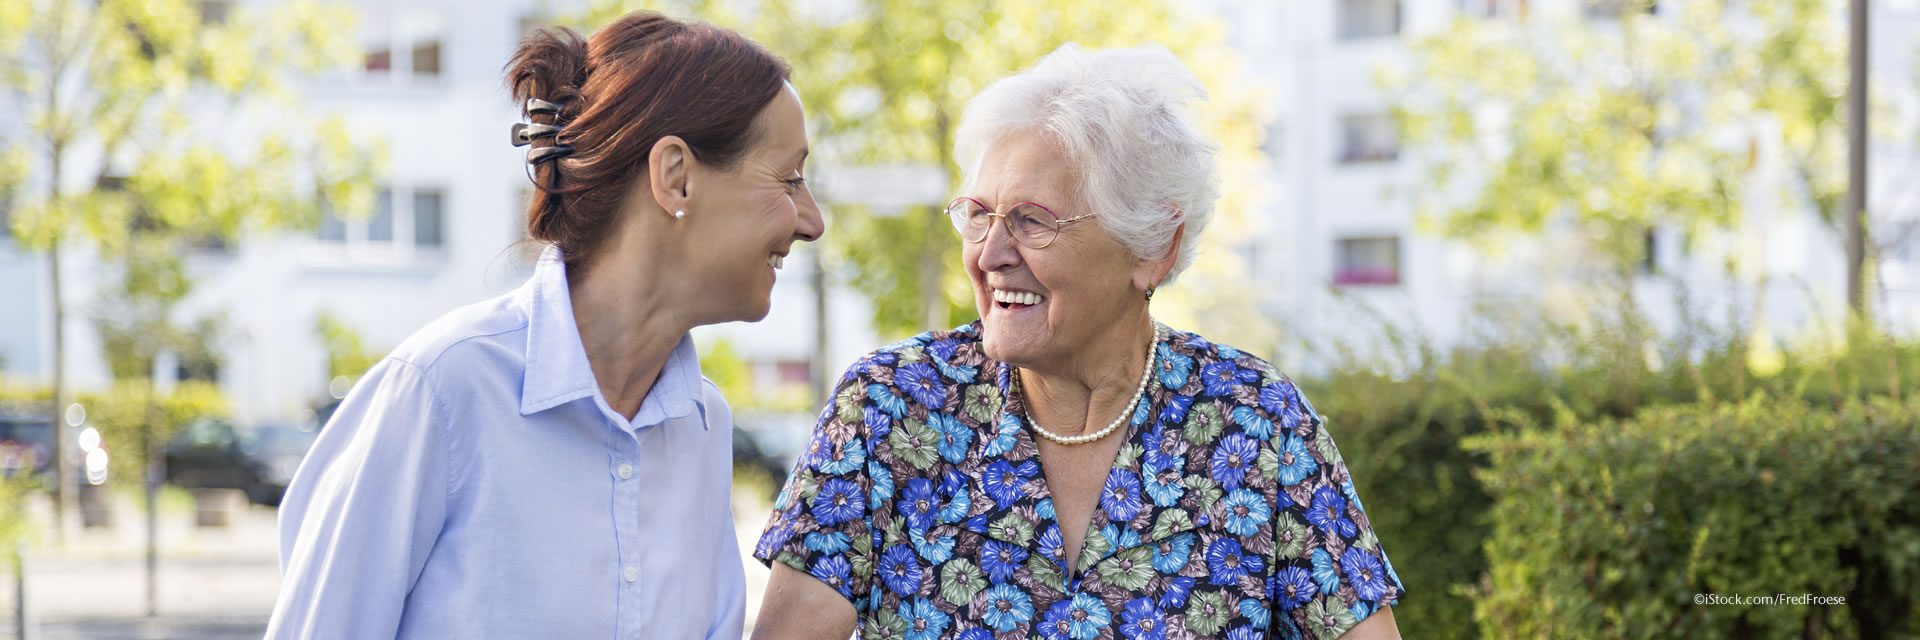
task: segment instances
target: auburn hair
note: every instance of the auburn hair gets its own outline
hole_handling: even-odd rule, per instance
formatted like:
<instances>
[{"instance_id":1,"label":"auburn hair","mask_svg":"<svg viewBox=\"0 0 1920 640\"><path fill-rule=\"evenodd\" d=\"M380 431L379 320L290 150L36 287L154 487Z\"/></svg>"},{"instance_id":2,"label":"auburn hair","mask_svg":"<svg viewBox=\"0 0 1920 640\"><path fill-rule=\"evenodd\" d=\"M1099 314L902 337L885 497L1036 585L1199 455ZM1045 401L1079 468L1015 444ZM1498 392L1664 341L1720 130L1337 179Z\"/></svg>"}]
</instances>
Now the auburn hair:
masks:
<instances>
[{"instance_id":1,"label":"auburn hair","mask_svg":"<svg viewBox=\"0 0 1920 640\"><path fill-rule=\"evenodd\" d=\"M540 193L530 200L527 213L527 237L559 247L567 264L588 265L616 220L628 191L646 168L652 147L665 136L680 136L698 161L731 170L761 135L754 118L781 91L791 72L784 61L738 33L712 25L675 20L654 12L640 11L626 15L584 39L570 28L552 27L536 30L523 39L505 70L506 82L517 105L532 97L560 105L559 114L532 116L532 121L563 127L558 135L534 141L534 146L565 145L574 149L568 155L533 166L533 180Z\"/></svg>"}]
</instances>

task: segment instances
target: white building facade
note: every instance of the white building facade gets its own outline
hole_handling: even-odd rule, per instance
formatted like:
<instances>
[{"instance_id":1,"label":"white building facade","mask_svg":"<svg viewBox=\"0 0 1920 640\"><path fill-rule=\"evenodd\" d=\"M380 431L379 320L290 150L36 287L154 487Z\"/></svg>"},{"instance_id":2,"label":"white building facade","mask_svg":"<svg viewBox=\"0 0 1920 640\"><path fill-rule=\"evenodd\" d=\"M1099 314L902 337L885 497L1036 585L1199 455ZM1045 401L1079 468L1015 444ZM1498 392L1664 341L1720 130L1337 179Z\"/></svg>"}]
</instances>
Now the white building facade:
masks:
<instances>
[{"instance_id":1,"label":"white building facade","mask_svg":"<svg viewBox=\"0 0 1920 640\"><path fill-rule=\"evenodd\" d=\"M520 243L528 181L506 131L519 118L501 83L502 68L524 30L542 22L538 0L359 2L367 54L361 69L308 83L302 97L312 113L341 112L362 134L383 141L389 157L378 206L365 220L330 219L314 231L249 237L236 251L197 253L190 261L197 288L181 309L185 319L222 311L230 320L220 381L242 421L296 420L328 396L327 349L314 329L317 316L327 313L360 333L370 348L383 351L452 308L511 291L530 273ZM1266 236L1251 244L1257 286L1278 320L1300 335L1337 336L1354 332L1350 316L1318 311L1358 302L1418 328L1436 345L1461 340L1474 305L1542 296L1538 276L1485 259L1460 244L1418 233L1407 188L1421 175L1395 139L1390 98L1374 81L1377 68L1407 61L1409 39L1443 28L1460 14L1495 20L1526 0L1208 0L1203 6L1232 23L1234 43L1280 103L1267 145L1273 161L1274 198L1262 208ZM704 328L695 333L705 343L724 338L752 365L757 389L816 384L877 344L866 302L845 287L827 287L827 351L816 354L813 338L820 315L811 278L813 250L803 244L781 273L766 321ZM1763 234L1736 233L1722 250L1764 253L1770 282L1765 311L1781 333L1844 305L1844 270L1832 232L1790 204L1755 203L1749 210L1767 216ZM0 363L11 377L45 382L51 372L50 294L45 255L29 254L0 237ZM108 277L84 247L64 252L68 389L103 389L110 377L87 311ZM1913 40L1895 35L1920 33L1920 13L1910 0L1875 1L1875 69L1914 69ZM1888 317L1920 317L1919 236L1888 253ZM1683 256L1676 232L1657 231L1653 271L1691 282L1696 295L1726 283L1710 256ZM1875 175L1875 197L1900 198L1911 179ZM1669 299L1672 279L1647 277L1639 283L1643 300ZM1899 167L1912 153L1891 145L1875 156L1875 167ZM1915 194L1892 215L1920 219L1920 188ZM1779 166L1757 166L1756 181L1781 180ZM1322 369L1297 357L1279 359L1289 369ZM1672 322L1672 311L1648 309L1657 321Z\"/></svg>"}]
</instances>

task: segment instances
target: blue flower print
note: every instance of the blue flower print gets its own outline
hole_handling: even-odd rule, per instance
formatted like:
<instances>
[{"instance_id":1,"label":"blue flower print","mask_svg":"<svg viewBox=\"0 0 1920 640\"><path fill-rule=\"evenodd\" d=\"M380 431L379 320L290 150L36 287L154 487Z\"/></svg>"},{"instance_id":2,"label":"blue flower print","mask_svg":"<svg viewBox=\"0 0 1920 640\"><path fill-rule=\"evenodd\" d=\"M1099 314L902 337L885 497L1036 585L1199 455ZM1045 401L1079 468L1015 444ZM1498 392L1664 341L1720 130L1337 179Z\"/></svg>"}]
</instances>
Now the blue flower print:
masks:
<instances>
[{"instance_id":1,"label":"blue flower print","mask_svg":"<svg viewBox=\"0 0 1920 640\"><path fill-rule=\"evenodd\" d=\"M1311 556L1311 561L1313 568L1313 579L1320 592L1330 594L1338 589L1340 582L1340 577L1333 565L1333 558L1324 548L1315 548Z\"/></svg>"},{"instance_id":2,"label":"blue flower print","mask_svg":"<svg viewBox=\"0 0 1920 640\"><path fill-rule=\"evenodd\" d=\"M937 445L938 451L942 458L951 463L959 463L965 459L973 437L973 430L961 423L953 415L936 413L929 415L928 425L941 435Z\"/></svg>"},{"instance_id":3,"label":"blue flower print","mask_svg":"<svg viewBox=\"0 0 1920 640\"><path fill-rule=\"evenodd\" d=\"M891 473L885 465L879 464L877 460L870 460L867 469L872 488L869 492L868 511L877 511L893 497L894 489L894 481Z\"/></svg>"},{"instance_id":4,"label":"blue flower print","mask_svg":"<svg viewBox=\"0 0 1920 640\"><path fill-rule=\"evenodd\" d=\"M1271 507L1261 495L1247 489L1243 488L1232 491L1225 499L1225 507L1226 515L1224 527L1231 533L1241 536L1251 536L1257 533L1261 525L1268 522L1272 515Z\"/></svg>"},{"instance_id":5,"label":"blue flower print","mask_svg":"<svg viewBox=\"0 0 1920 640\"><path fill-rule=\"evenodd\" d=\"M1192 369L1193 361L1192 357L1176 353L1167 343L1162 342L1156 348L1160 371L1158 378L1161 385L1172 390L1178 390L1185 385Z\"/></svg>"},{"instance_id":6,"label":"blue flower print","mask_svg":"<svg viewBox=\"0 0 1920 640\"><path fill-rule=\"evenodd\" d=\"M1024 461L1020 467L1016 467L1005 459L997 459L982 474L985 492L995 501L997 508L1005 509L1023 496L1023 487L1034 474L1036 465L1030 460Z\"/></svg>"},{"instance_id":7,"label":"blue flower print","mask_svg":"<svg viewBox=\"0 0 1920 640\"><path fill-rule=\"evenodd\" d=\"M938 610L934 603L924 599L917 598L909 605L903 601L899 616L907 622L906 640L937 640L950 623L950 617Z\"/></svg>"},{"instance_id":8,"label":"blue flower print","mask_svg":"<svg viewBox=\"0 0 1920 640\"><path fill-rule=\"evenodd\" d=\"M1264 640L1264 635L1263 631L1250 625L1246 625L1234 629L1227 634L1226 640Z\"/></svg>"},{"instance_id":9,"label":"blue flower print","mask_svg":"<svg viewBox=\"0 0 1920 640\"><path fill-rule=\"evenodd\" d=\"M1341 555L1341 564L1348 581L1354 588L1357 595L1363 600L1376 601L1382 599L1387 593L1386 575L1378 558L1368 551L1357 546L1351 546Z\"/></svg>"},{"instance_id":10,"label":"blue flower print","mask_svg":"<svg viewBox=\"0 0 1920 640\"><path fill-rule=\"evenodd\" d=\"M915 478L909 481L896 508L906 518L909 528L917 530L924 530L934 525L939 504L934 494L934 484L925 478Z\"/></svg>"},{"instance_id":11,"label":"blue flower print","mask_svg":"<svg viewBox=\"0 0 1920 640\"><path fill-rule=\"evenodd\" d=\"M1064 563L1064 543L1058 525L1049 525L1039 538L1039 544L1038 551L1045 557Z\"/></svg>"},{"instance_id":12,"label":"blue flower print","mask_svg":"<svg viewBox=\"0 0 1920 640\"><path fill-rule=\"evenodd\" d=\"M1256 441L1239 434L1231 434L1221 440L1215 450L1209 468L1211 478L1223 488L1229 491L1236 489L1244 482L1248 469L1256 463L1258 454Z\"/></svg>"},{"instance_id":13,"label":"blue flower print","mask_svg":"<svg viewBox=\"0 0 1920 640\"><path fill-rule=\"evenodd\" d=\"M1292 434L1284 437L1279 450L1279 467L1278 472L1281 483L1287 487L1299 484L1318 470L1318 464L1302 438Z\"/></svg>"},{"instance_id":14,"label":"blue flower print","mask_svg":"<svg viewBox=\"0 0 1920 640\"><path fill-rule=\"evenodd\" d=\"M1195 536L1192 532L1184 532L1155 542L1151 562L1155 570L1164 574L1176 574L1190 561Z\"/></svg>"},{"instance_id":15,"label":"blue flower print","mask_svg":"<svg viewBox=\"0 0 1920 640\"><path fill-rule=\"evenodd\" d=\"M907 406L905 399L894 393L885 386L876 383L867 386L866 391L869 398L874 402L876 407L895 419L901 419L906 413Z\"/></svg>"},{"instance_id":16,"label":"blue flower print","mask_svg":"<svg viewBox=\"0 0 1920 640\"><path fill-rule=\"evenodd\" d=\"M941 509L938 514L940 522L952 524L961 522L966 519L970 509L971 494L963 488L953 493L952 497Z\"/></svg>"},{"instance_id":17,"label":"blue flower print","mask_svg":"<svg viewBox=\"0 0 1920 640\"><path fill-rule=\"evenodd\" d=\"M1259 375L1257 371L1240 369L1232 360L1228 359L1208 365L1203 368L1202 377L1206 394L1214 396L1230 395L1234 386L1240 384L1250 384L1258 381Z\"/></svg>"},{"instance_id":18,"label":"blue flower print","mask_svg":"<svg viewBox=\"0 0 1920 640\"><path fill-rule=\"evenodd\" d=\"M1099 499L1099 504L1113 522L1129 522L1141 511L1141 484L1138 478L1128 470L1117 468L1111 471Z\"/></svg>"},{"instance_id":19,"label":"blue flower print","mask_svg":"<svg viewBox=\"0 0 1920 640\"><path fill-rule=\"evenodd\" d=\"M1121 634L1130 640L1161 640L1165 638L1166 614L1157 607L1151 598L1141 597L1128 602L1123 609Z\"/></svg>"},{"instance_id":20,"label":"blue flower print","mask_svg":"<svg viewBox=\"0 0 1920 640\"><path fill-rule=\"evenodd\" d=\"M849 576L851 568L849 563L844 555L833 554L824 556L811 567L810 574L829 586L834 588L844 597L851 597Z\"/></svg>"},{"instance_id":21,"label":"blue flower print","mask_svg":"<svg viewBox=\"0 0 1920 640\"><path fill-rule=\"evenodd\" d=\"M1184 492L1183 476L1179 470L1185 466L1182 458L1176 457L1166 461L1165 466L1151 460L1143 465L1144 483L1143 489L1155 505L1162 507L1174 507Z\"/></svg>"},{"instance_id":22,"label":"blue flower print","mask_svg":"<svg viewBox=\"0 0 1920 640\"><path fill-rule=\"evenodd\" d=\"M820 555L833 555L843 553L850 549L850 539L846 533L836 531L831 533L813 532L806 534L804 544L808 550Z\"/></svg>"},{"instance_id":23,"label":"blue flower print","mask_svg":"<svg viewBox=\"0 0 1920 640\"><path fill-rule=\"evenodd\" d=\"M1233 421L1243 429L1248 435L1261 440L1269 439L1273 434L1273 425L1267 418L1263 417L1251 407L1242 406L1233 408L1232 415Z\"/></svg>"},{"instance_id":24,"label":"blue flower print","mask_svg":"<svg viewBox=\"0 0 1920 640\"><path fill-rule=\"evenodd\" d=\"M924 363L915 363L899 367L895 373L895 385L903 390L922 405L931 409L940 409L945 403L945 387L939 375L932 366Z\"/></svg>"},{"instance_id":25,"label":"blue flower print","mask_svg":"<svg viewBox=\"0 0 1920 640\"><path fill-rule=\"evenodd\" d=\"M817 467L821 472L830 475L844 475L858 470L866 462L865 445L861 438L855 437L838 446L826 445L824 453Z\"/></svg>"},{"instance_id":26,"label":"blue flower print","mask_svg":"<svg viewBox=\"0 0 1920 640\"><path fill-rule=\"evenodd\" d=\"M1244 553L1236 539L1232 538L1222 538L1213 542L1208 549L1207 556L1210 583L1219 586L1226 586L1236 584L1240 578L1259 572L1262 566L1261 556Z\"/></svg>"},{"instance_id":27,"label":"blue flower print","mask_svg":"<svg viewBox=\"0 0 1920 640\"><path fill-rule=\"evenodd\" d=\"M1294 404L1293 399L1295 391L1291 384L1279 382L1263 385L1258 395L1258 405L1272 415L1281 415L1290 411Z\"/></svg>"},{"instance_id":28,"label":"blue flower print","mask_svg":"<svg viewBox=\"0 0 1920 640\"><path fill-rule=\"evenodd\" d=\"M1272 598L1282 611L1289 611L1308 602L1318 595L1319 591L1308 570L1298 567L1287 567L1276 576L1276 588Z\"/></svg>"},{"instance_id":29,"label":"blue flower print","mask_svg":"<svg viewBox=\"0 0 1920 640\"><path fill-rule=\"evenodd\" d=\"M860 487L856 483L840 478L832 478L825 482L811 504L811 512L816 521L825 526L834 526L844 522L860 519L864 515L866 506Z\"/></svg>"},{"instance_id":30,"label":"blue flower print","mask_svg":"<svg viewBox=\"0 0 1920 640\"><path fill-rule=\"evenodd\" d=\"M997 584L986 591L985 623L997 631L1009 632L1030 621L1035 611L1029 595L1014 585L1010 584Z\"/></svg>"},{"instance_id":31,"label":"blue flower print","mask_svg":"<svg viewBox=\"0 0 1920 640\"><path fill-rule=\"evenodd\" d=\"M1161 608L1169 610L1184 608L1195 581L1192 577L1178 576L1168 582L1158 603Z\"/></svg>"},{"instance_id":32,"label":"blue flower print","mask_svg":"<svg viewBox=\"0 0 1920 640\"><path fill-rule=\"evenodd\" d=\"M862 409L863 421L871 435L876 438L883 438L890 434L893 422L893 418L885 411L874 405L864 405Z\"/></svg>"},{"instance_id":33,"label":"blue flower print","mask_svg":"<svg viewBox=\"0 0 1920 640\"><path fill-rule=\"evenodd\" d=\"M1194 402L1194 397L1176 394L1168 397L1165 402L1159 416L1162 423L1177 425L1183 421Z\"/></svg>"},{"instance_id":34,"label":"blue flower print","mask_svg":"<svg viewBox=\"0 0 1920 640\"><path fill-rule=\"evenodd\" d=\"M973 628L965 631L958 635L956 640L994 640L992 632L987 629L981 628Z\"/></svg>"},{"instance_id":35,"label":"blue flower print","mask_svg":"<svg viewBox=\"0 0 1920 640\"><path fill-rule=\"evenodd\" d=\"M1346 500L1332 487L1322 487L1314 491L1312 501L1307 511L1307 517L1310 523L1328 533L1348 537L1357 536L1357 527L1346 515Z\"/></svg>"},{"instance_id":36,"label":"blue flower print","mask_svg":"<svg viewBox=\"0 0 1920 640\"><path fill-rule=\"evenodd\" d=\"M1049 639L1078 640L1091 640L1100 636L1100 631L1111 623L1111 613L1099 599L1084 593L1076 593L1071 600L1063 600L1054 604L1049 610L1039 630Z\"/></svg>"},{"instance_id":37,"label":"blue flower print","mask_svg":"<svg viewBox=\"0 0 1920 640\"><path fill-rule=\"evenodd\" d=\"M980 565L994 583L1004 582L1023 566L1029 555L1025 548L1000 540L988 540L982 547L980 553Z\"/></svg>"},{"instance_id":38,"label":"blue flower print","mask_svg":"<svg viewBox=\"0 0 1920 640\"><path fill-rule=\"evenodd\" d=\"M1240 613L1248 619L1252 627L1259 628L1267 628L1269 620L1269 610L1259 600L1249 598L1241 600L1238 606Z\"/></svg>"},{"instance_id":39,"label":"blue flower print","mask_svg":"<svg viewBox=\"0 0 1920 640\"><path fill-rule=\"evenodd\" d=\"M934 536L918 531L909 531L908 536L917 554L924 558L931 565L939 565L951 559L956 542L953 536Z\"/></svg>"},{"instance_id":40,"label":"blue flower print","mask_svg":"<svg viewBox=\"0 0 1920 640\"><path fill-rule=\"evenodd\" d=\"M990 458L1004 455L1012 450L1017 443L1017 434L1022 426L1019 419L1010 414L1003 413L998 422L995 435L983 448L983 455Z\"/></svg>"},{"instance_id":41,"label":"blue flower print","mask_svg":"<svg viewBox=\"0 0 1920 640\"><path fill-rule=\"evenodd\" d=\"M883 552L878 572L883 583L890 589L904 598L911 597L918 592L922 577L922 568L918 561L915 551L907 544L899 544L888 548Z\"/></svg>"}]
</instances>

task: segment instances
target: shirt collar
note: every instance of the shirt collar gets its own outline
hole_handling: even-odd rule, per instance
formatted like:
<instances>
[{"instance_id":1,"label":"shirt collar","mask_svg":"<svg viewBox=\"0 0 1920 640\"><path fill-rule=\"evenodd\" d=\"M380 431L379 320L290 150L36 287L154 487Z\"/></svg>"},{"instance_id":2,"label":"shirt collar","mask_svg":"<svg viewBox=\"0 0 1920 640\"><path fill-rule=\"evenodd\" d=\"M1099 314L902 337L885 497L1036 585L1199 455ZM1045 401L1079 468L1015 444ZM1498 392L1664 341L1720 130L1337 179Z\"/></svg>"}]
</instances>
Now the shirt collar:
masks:
<instances>
[{"instance_id":1,"label":"shirt collar","mask_svg":"<svg viewBox=\"0 0 1920 640\"><path fill-rule=\"evenodd\" d=\"M528 317L529 332L525 355L526 365L520 408L521 415L533 414L582 398L599 398L600 394L573 313L564 262L557 246L544 249L534 273L518 294ZM699 403L702 376L691 335L683 335L666 360L659 375L628 428L659 423L690 415Z\"/></svg>"}]
</instances>

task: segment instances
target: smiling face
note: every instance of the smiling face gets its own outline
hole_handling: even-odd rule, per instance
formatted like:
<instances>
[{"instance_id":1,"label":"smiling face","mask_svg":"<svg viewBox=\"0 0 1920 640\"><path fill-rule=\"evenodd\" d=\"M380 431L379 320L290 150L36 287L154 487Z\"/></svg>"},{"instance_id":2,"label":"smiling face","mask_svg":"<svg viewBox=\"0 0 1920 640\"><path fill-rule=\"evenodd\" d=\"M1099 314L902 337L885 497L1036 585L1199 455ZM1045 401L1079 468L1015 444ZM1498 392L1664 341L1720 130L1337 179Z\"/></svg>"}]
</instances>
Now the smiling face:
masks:
<instances>
[{"instance_id":1,"label":"smiling face","mask_svg":"<svg viewBox=\"0 0 1920 640\"><path fill-rule=\"evenodd\" d=\"M972 283L983 329L983 344L990 358L1030 369L1073 360L1080 354L1092 352L1122 319L1137 317L1144 306L1144 283L1153 282L1155 264L1138 259L1099 225L1097 217L1062 227L1055 241L1041 250L1016 243L1002 223L994 223L982 243L963 242L963 262ZM1080 197L1072 167L1051 135L1030 131L1015 131L996 140L983 156L969 196L994 211L1006 212L1020 202L1039 202L1063 220L1091 213Z\"/></svg>"},{"instance_id":2,"label":"smiling face","mask_svg":"<svg viewBox=\"0 0 1920 640\"><path fill-rule=\"evenodd\" d=\"M808 147L802 105L790 84L756 116L757 140L735 167L720 169L694 161L690 169L686 218L677 222L687 225L698 246L685 252L689 268L683 272L700 281L693 284L710 307L701 322L756 321L768 315L775 277L795 241L817 241L825 232L823 219L803 176Z\"/></svg>"}]
</instances>

